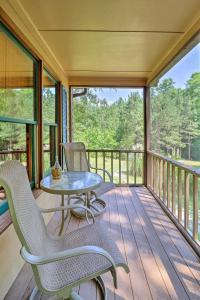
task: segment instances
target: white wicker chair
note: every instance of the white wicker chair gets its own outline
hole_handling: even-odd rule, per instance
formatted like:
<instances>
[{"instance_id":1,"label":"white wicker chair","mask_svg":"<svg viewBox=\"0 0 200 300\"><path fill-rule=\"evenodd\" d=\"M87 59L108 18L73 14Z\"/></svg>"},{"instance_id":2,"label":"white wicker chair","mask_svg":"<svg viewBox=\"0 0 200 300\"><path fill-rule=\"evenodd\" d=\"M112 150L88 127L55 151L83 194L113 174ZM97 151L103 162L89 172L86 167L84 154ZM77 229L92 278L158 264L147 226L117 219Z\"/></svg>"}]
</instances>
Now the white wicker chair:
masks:
<instances>
[{"instance_id":1,"label":"white wicker chair","mask_svg":"<svg viewBox=\"0 0 200 300\"><path fill-rule=\"evenodd\" d=\"M21 254L25 261L31 264L33 271L37 287L32 292L30 299L34 299L37 293L38 289L50 295L55 295L62 299L82 299L72 289L81 283L92 279L96 279L101 288L104 295L104 299L106 299L106 291L100 275L111 270L116 287L116 266L123 266L127 273L129 270L122 257L115 243L113 242L101 223L93 223L60 237L54 237L48 234L41 212L49 212L68 209L68 206L43 210L38 207L32 193L25 167L16 161L8 161L0 166L0 184L5 190L15 230L22 244Z\"/></svg>"},{"instance_id":2,"label":"white wicker chair","mask_svg":"<svg viewBox=\"0 0 200 300\"><path fill-rule=\"evenodd\" d=\"M96 216L104 212L106 205L105 201L99 198L101 195L116 187L112 181L112 178L110 174L107 170L100 168L96 168L90 165L87 158L85 145L81 142L72 142L74 143L70 143L60 144L62 145L64 149L66 166L68 171L91 171L92 169L106 173L109 179L109 182L103 182L100 187L99 187L91 192L91 198L89 202L88 208L92 210L94 215L95 216ZM80 212L78 215L81 216ZM75 211L72 212L76 212L76 209Z\"/></svg>"}]
</instances>

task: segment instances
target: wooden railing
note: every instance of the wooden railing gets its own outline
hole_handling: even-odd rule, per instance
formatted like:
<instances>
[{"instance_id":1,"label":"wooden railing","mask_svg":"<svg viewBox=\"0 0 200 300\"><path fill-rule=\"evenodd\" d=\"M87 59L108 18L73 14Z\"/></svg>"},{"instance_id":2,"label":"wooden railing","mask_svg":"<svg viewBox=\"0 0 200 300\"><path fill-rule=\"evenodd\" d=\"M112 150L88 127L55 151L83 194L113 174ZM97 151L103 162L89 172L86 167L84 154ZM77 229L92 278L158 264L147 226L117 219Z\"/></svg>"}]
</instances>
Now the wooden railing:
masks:
<instances>
[{"instance_id":1,"label":"wooden railing","mask_svg":"<svg viewBox=\"0 0 200 300\"><path fill-rule=\"evenodd\" d=\"M101 168L105 169L110 172L114 183L120 185L139 185L144 183L144 151L124 150L87 149L88 159L91 165L97 168ZM105 181L107 179L104 171L102 175Z\"/></svg>"},{"instance_id":2,"label":"wooden railing","mask_svg":"<svg viewBox=\"0 0 200 300\"><path fill-rule=\"evenodd\" d=\"M27 154L25 150L6 150L4 151L0 151L0 161L11 160L19 160L21 162L25 162L26 160L26 156Z\"/></svg>"},{"instance_id":3,"label":"wooden railing","mask_svg":"<svg viewBox=\"0 0 200 300\"><path fill-rule=\"evenodd\" d=\"M173 220L185 236L200 254L199 241L200 243L200 211L199 207L200 201L200 194L199 185L200 171L194 169L176 161L158 154L148 151L147 154L147 186L157 198L164 209Z\"/></svg>"},{"instance_id":4,"label":"wooden railing","mask_svg":"<svg viewBox=\"0 0 200 300\"><path fill-rule=\"evenodd\" d=\"M0 161L13 160L19 160L21 162L26 162L26 157L27 153L26 150L3 150L5 151L0 151ZM46 149L44 151L45 153L49 153L50 155L50 150Z\"/></svg>"},{"instance_id":5,"label":"wooden railing","mask_svg":"<svg viewBox=\"0 0 200 300\"><path fill-rule=\"evenodd\" d=\"M105 169L109 171L113 179L114 183L121 185L137 185L144 184L144 151L124 150L116 150L94 149L88 149L87 151L88 159L91 165L97 168L101 168ZM0 151L0 161L10 160L10 159L14 160L18 160L23 163L26 162L26 150L14 150L12 151ZM105 172L102 172L102 175L105 181L107 178ZM49 154L50 150L44 150L45 154Z\"/></svg>"}]
</instances>

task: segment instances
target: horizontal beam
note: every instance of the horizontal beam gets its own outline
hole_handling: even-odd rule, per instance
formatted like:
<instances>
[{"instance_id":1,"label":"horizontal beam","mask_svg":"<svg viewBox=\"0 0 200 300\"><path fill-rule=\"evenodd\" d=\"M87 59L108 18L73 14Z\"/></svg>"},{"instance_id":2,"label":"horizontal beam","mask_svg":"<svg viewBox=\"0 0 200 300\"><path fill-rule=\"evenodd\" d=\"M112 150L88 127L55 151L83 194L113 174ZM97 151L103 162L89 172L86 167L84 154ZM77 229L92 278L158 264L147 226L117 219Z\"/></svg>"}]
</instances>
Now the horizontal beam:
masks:
<instances>
[{"instance_id":1,"label":"horizontal beam","mask_svg":"<svg viewBox=\"0 0 200 300\"><path fill-rule=\"evenodd\" d=\"M96 152L102 152L106 153L104 152L113 153L144 153L144 151L136 150L128 150L114 149L115 150L109 149L87 149L86 151L91 153L91 152L95 153Z\"/></svg>"},{"instance_id":2,"label":"horizontal beam","mask_svg":"<svg viewBox=\"0 0 200 300\"><path fill-rule=\"evenodd\" d=\"M90 86L113 87L144 87L146 84L147 79L145 78L126 78L120 77L122 78L116 77L84 77L86 76L79 77L71 76L73 77L69 77L69 85L72 86L79 86L83 87L86 86L86 87Z\"/></svg>"}]
</instances>

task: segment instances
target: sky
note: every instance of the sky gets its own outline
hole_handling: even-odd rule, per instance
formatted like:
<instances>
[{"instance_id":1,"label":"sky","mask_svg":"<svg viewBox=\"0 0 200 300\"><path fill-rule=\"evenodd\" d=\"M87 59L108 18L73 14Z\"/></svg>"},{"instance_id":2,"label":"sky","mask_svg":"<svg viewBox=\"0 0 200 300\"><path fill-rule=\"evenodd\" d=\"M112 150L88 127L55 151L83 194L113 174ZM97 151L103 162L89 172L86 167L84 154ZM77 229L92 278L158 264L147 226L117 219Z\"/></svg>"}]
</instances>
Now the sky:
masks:
<instances>
[{"instance_id":1,"label":"sky","mask_svg":"<svg viewBox=\"0 0 200 300\"><path fill-rule=\"evenodd\" d=\"M190 77L192 73L196 72L200 72L200 43L199 43L187 54L171 69L159 80L161 81L166 78L172 78L175 83L176 88L184 88L187 81ZM115 88L102 88L102 89L95 92L101 100L102 99L104 98L111 103L115 101L120 97L127 98L127 97L131 92L132 90L137 91L142 95L143 92L142 89L119 88L113 89Z\"/></svg>"},{"instance_id":2,"label":"sky","mask_svg":"<svg viewBox=\"0 0 200 300\"><path fill-rule=\"evenodd\" d=\"M136 91L140 93L142 97L143 91L143 90L141 87L140 89L136 88L131 88L133 89L127 88L102 88L102 89L96 92L95 92L98 96L100 99L104 99L104 98L109 102L111 103L119 99L119 97L126 98L127 98L128 94L129 96L132 91L136 92Z\"/></svg>"},{"instance_id":3,"label":"sky","mask_svg":"<svg viewBox=\"0 0 200 300\"><path fill-rule=\"evenodd\" d=\"M200 72L200 43L199 43L170 70L160 79L162 80L166 78L172 78L175 83L175 86L179 88L184 88L187 81L194 72Z\"/></svg>"}]
</instances>

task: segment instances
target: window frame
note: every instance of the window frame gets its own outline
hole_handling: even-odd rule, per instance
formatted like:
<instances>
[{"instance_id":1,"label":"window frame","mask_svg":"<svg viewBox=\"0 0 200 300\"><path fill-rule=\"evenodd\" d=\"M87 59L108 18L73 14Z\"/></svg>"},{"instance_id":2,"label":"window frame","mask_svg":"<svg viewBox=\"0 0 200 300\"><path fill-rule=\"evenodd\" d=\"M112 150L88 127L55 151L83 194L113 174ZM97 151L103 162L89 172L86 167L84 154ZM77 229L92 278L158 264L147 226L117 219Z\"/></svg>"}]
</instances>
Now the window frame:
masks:
<instances>
[{"instance_id":1,"label":"window frame","mask_svg":"<svg viewBox=\"0 0 200 300\"><path fill-rule=\"evenodd\" d=\"M37 81L39 69L38 66L38 61L25 47L15 36L0 20L0 29L5 36L14 43L15 46L19 49L32 61L33 67L33 120L3 116L4 115L0 115L0 123L10 123L21 124L25 125L26 129L26 145L27 167L31 169L30 176L31 177L30 184L31 188L35 188L36 168L35 162L36 154L36 127L38 124L38 113L37 115L38 104ZM6 228L10 223L5 216L8 212L9 208L8 205L6 210L4 207L0 215L0 234L4 228L4 222ZM30 139L27 138L28 134L29 134Z\"/></svg>"},{"instance_id":2,"label":"window frame","mask_svg":"<svg viewBox=\"0 0 200 300\"><path fill-rule=\"evenodd\" d=\"M54 158L57 155L58 151L58 144L57 146L58 136L59 124L58 120L59 104L59 99L58 95L59 95L58 91L59 85L59 81L56 80L52 74L48 70L45 66L43 66L42 71L42 78L45 70L50 79L54 82L55 86L55 122L51 122L43 121L43 114L42 117L42 127L47 126L49 127L49 129L50 145L49 143L50 149L49 148L50 157L50 163L53 164L53 155L51 154L54 154ZM49 175L51 171L51 167L48 168L50 169L45 170L44 161L44 148L43 151L42 157L43 161L43 177L45 177ZM53 136L53 140L56 141L56 142L52 148L51 141L51 136ZM42 112L43 110L43 91L42 93ZM44 130L42 130L42 145L43 143L43 134ZM42 84L42 92L43 90L44 86ZM52 149L52 153L51 151Z\"/></svg>"}]
</instances>

